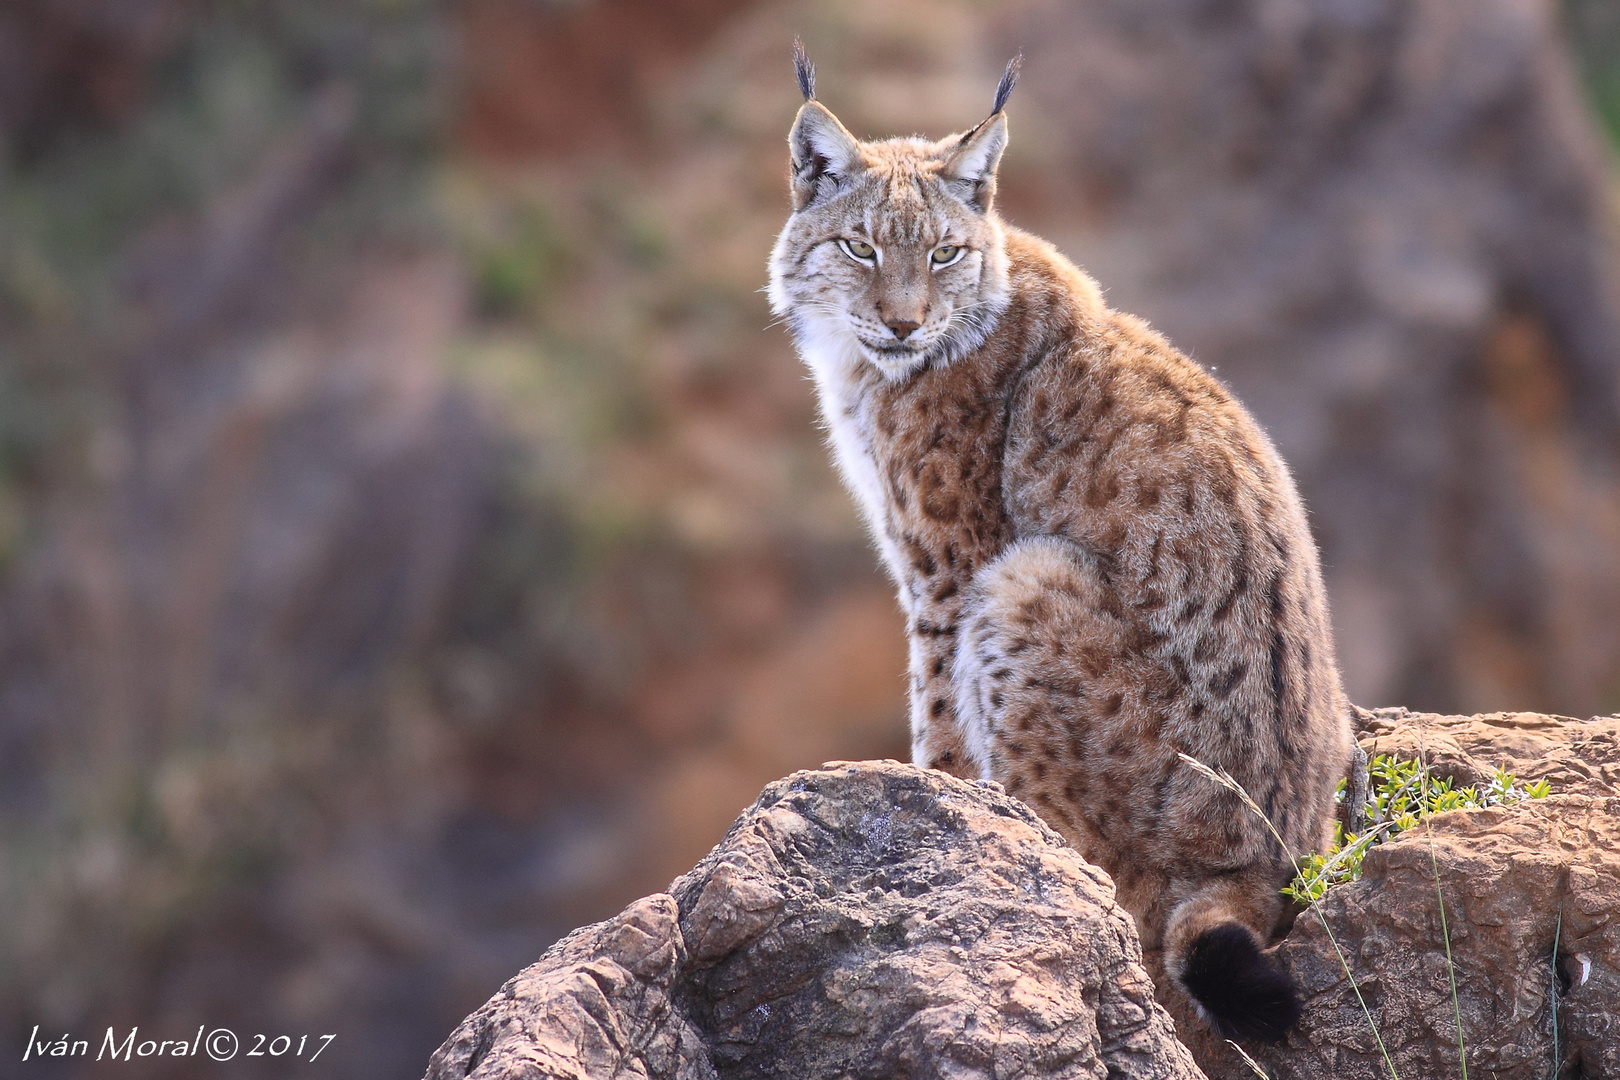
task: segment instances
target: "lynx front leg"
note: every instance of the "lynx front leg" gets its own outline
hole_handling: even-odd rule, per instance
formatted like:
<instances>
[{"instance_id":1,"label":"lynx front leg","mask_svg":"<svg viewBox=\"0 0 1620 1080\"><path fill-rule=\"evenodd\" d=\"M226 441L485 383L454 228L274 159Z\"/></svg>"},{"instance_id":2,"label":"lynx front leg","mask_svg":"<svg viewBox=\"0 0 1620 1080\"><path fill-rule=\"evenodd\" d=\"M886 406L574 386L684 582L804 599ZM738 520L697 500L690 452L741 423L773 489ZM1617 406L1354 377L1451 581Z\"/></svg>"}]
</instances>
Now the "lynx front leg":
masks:
<instances>
[{"instance_id":1,"label":"lynx front leg","mask_svg":"<svg viewBox=\"0 0 1620 1080\"><path fill-rule=\"evenodd\" d=\"M954 693L950 676L955 652L956 634L948 627L913 617L908 628L910 644L910 725L914 763L969 779L979 779L983 774L982 764L969 752L955 714Z\"/></svg>"}]
</instances>

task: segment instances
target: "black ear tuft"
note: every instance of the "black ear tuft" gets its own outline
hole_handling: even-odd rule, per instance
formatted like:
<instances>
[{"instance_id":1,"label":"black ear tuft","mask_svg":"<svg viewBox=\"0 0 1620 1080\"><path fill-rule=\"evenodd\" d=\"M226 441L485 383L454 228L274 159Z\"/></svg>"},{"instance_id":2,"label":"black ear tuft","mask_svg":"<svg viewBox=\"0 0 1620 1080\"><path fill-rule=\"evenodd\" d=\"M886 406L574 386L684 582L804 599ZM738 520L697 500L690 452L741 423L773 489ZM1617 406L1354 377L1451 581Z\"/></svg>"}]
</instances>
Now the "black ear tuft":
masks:
<instances>
[{"instance_id":1,"label":"black ear tuft","mask_svg":"<svg viewBox=\"0 0 1620 1080\"><path fill-rule=\"evenodd\" d=\"M1002 111L1018 80L1023 58L1021 50L1008 64L998 84L991 116Z\"/></svg>"},{"instance_id":2,"label":"black ear tuft","mask_svg":"<svg viewBox=\"0 0 1620 1080\"><path fill-rule=\"evenodd\" d=\"M796 74L800 90L805 100L815 100L815 67L809 60L801 38L795 36L793 43L793 56Z\"/></svg>"},{"instance_id":3,"label":"black ear tuft","mask_svg":"<svg viewBox=\"0 0 1620 1080\"><path fill-rule=\"evenodd\" d=\"M1300 1017L1302 1008L1293 979L1265 961L1250 930L1237 923L1225 923L1199 934L1188 951L1180 981L1200 1006L1218 1034L1224 1038L1279 1043Z\"/></svg>"}]
</instances>

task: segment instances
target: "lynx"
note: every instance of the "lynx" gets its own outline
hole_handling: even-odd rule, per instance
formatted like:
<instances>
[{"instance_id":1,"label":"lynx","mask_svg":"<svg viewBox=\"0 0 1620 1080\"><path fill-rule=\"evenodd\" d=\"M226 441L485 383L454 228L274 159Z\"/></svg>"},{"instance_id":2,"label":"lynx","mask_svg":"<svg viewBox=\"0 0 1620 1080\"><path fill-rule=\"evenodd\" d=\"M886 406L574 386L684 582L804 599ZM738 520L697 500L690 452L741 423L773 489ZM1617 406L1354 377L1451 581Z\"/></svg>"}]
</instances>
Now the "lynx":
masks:
<instances>
[{"instance_id":1,"label":"lynx","mask_svg":"<svg viewBox=\"0 0 1620 1080\"><path fill-rule=\"evenodd\" d=\"M1003 75L990 116L964 134L859 142L815 96L814 69L795 45L802 104L789 134L792 212L771 253L769 296L813 375L834 456L896 584L910 642L910 715L915 762L962 776L999 781L1114 879L1119 900L1135 919L1162 998L1183 991L1218 1035L1278 1041L1299 1017L1296 987L1262 955L1289 915L1280 893L1293 868L1264 823L1178 757L1181 752L1232 774L1263 808L1294 852L1318 850L1332 824L1335 786L1351 754L1349 705L1341 689L1316 551L1291 476L1264 433L1224 386L1137 318L1108 308L1095 282L1046 243L1003 222L993 207L1018 60Z\"/></svg>"}]
</instances>

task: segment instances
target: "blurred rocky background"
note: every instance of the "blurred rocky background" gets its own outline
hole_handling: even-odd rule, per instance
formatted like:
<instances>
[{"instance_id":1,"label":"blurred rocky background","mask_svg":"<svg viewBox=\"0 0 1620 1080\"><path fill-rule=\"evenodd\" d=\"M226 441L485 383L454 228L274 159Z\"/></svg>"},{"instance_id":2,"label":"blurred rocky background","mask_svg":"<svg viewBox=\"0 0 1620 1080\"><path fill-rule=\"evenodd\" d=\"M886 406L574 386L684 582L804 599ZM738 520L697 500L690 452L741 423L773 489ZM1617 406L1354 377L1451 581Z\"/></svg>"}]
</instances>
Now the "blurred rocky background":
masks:
<instances>
[{"instance_id":1,"label":"blurred rocky background","mask_svg":"<svg viewBox=\"0 0 1620 1080\"><path fill-rule=\"evenodd\" d=\"M1350 692L1359 703L1452 711L1534 709L1583 715L1620 709L1620 291L1611 136L1620 119L1620 5L1611 0L826 0L11 0L0 7L0 938L0 1056L20 1055L25 1037L135 1026L160 1039L210 1027L338 1037L320 1059L121 1063L127 1077L413 1077L459 1019L569 927L606 916L690 867L768 780L827 759L905 756L902 622L818 438L811 389L759 293L768 246L785 214L785 134L797 104L786 44L802 32L821 70L821 97L860 135L957 130L981 118L1007 55L1027 52L1001 188L1008 217L1052 239L1239 391L1293 462L1322 545ZM79 1077L95 1066L61 1060L21 1066L29 1077Z\"/></svg>"}]
</instances>

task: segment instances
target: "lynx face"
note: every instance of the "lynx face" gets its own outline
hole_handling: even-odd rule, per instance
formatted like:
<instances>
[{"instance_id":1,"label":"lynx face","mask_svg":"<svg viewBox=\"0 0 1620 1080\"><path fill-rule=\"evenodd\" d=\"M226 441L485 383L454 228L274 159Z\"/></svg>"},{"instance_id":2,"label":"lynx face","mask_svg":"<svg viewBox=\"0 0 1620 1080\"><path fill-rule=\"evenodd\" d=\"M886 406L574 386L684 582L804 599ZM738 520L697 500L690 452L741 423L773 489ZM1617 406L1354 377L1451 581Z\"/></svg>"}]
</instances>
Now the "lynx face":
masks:
<instances>
[{"instance_id":1,"label":"lynx face","mask_svg":"<svg viewBox=\"0 0 1620 1080\"><path fill-rule=\"evenodd\" d=\"M996 166L1006 142L1006 119L999 112L966 134L931 143L915 137L860 144L825 107L812 99L801 108L790 135L794 209L772 252L769 294L774 312L786 317L811 364L833 357L866 361L894 382L931 363L946 363L982 344L1008 300L1008 273L1002 225L992 210Z\"/></svg>"}]
</instances>

